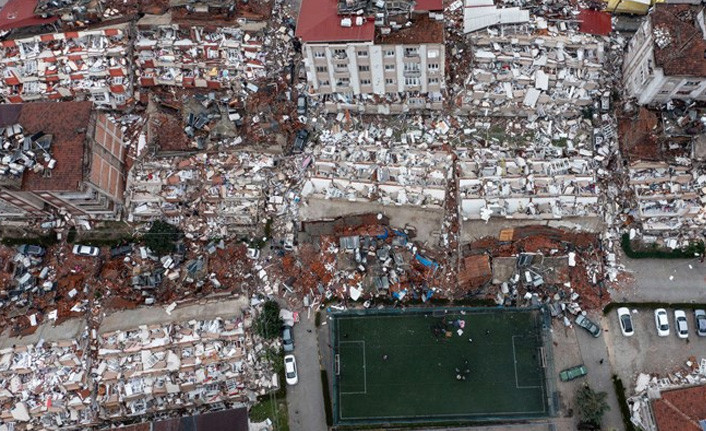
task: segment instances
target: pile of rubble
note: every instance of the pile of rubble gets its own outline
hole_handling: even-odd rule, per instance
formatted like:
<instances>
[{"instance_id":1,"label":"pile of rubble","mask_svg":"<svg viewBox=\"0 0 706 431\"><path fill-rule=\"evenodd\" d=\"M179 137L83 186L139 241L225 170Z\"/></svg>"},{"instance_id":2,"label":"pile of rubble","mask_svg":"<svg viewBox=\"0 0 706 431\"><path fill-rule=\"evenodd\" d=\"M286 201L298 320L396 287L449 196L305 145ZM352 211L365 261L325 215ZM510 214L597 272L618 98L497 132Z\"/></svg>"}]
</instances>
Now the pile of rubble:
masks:
<instances>
[{"instance_id":1,"label":"pile of rubble","mask_svg":"<svg viewBox=\"0 0 706 431\"><path fill-rule=\"evenodd\" d=\"M274 159L271 155L242 153L196 154L190 157L177 157L136 163L130 173L127 185L126 207L129 221L149 220L163 217L173 224L182 227L189 237L220 235L249 229L258 224L264 202L263 188L267 183L269 171L274 165Z\"/></svg>"},{"instance_id":2,"label":"pile of rubble","mask_svg":"<svg viewBox=\"0 0 706 431\"><path fill-rule=\"evenodd\" d=\"M90 378L85 367L87 334L85 333L77 340L69 340L50 343L41 341L34 345L9 347L0 350L0 396L3 406L0 416L0 423L12 424L33 423L45 429L59 429L92 423Z\"/></svg>"},{"instance_id":3,"label":"pile of rubble","mask_svg":"<svg viewBox=\"0 0 706 431\"><path fill-rule=\"evenodd\" d=\"M506 116L558 115L564 118L576 117L582 110L590 106L606 91L604 61L604 42L594 36L569 32L554 25L550 25L543 18L537 18L533 25L514 27L505 25L502 32L491 30L471 34L474 62L465 84L465 91L460 94L457 102L462 108L481 112L485 115Z\"/></svg>"},{"instance_id":4,"label":"pile of rubble","mask_svg":"<svg viewBox=\"0 0 706 431\"><path fill-rule=\"evenodd\" d=\"M112 420L210 404L239 401L243 402L252 401L277 384L273 379L268 363L256 360L264 345L248 336L246 331L251 325L250 315L242 318L189 321L166 326L154 325L133 330L108 332L100 335L98 355L92 369L98 389L96 399L99 406L99 417L104 420Z\"/></svg>"},{"instance_id":5,"label":"pile of rubble","mask_svg":"<svg viewBox=\"0 0 706 431\"><path fill-rule=\"evenodd\" d=\"M599 309L611 301L606 287L610 277L605 275L603 257L598 235L585 232L577 232L538 226L529 226L501 231L500 238L490 237L482 238L463 247L462 252L466 257L486 256L480 272L488 276L469 286L493 299L502 306L548 305L553 317L557 317L567 311L575 315L585 309Z\"/></svg>"},{"instance_id":6,"label":"pile of rubble","mask_svg":"<svg viewBox=\"0 0 706 431\"><path fill-rule=\"evenodd\" d=\"M3 78L0 82L0 95L5 103L18 103L48 99L52 100L63 99L90 100L98 106L115 109L124 107L132 93L131 68L128 63L129 41L129 24L124 23L108 27L77 32L56 33L4 41L0 42L0 68Z\"/></svg>"},{"instance_id":7,"label":"pile of rubble","mask_svg":"<svg viewBox=\"0 0 706 431\"><path fill-rule=\"evenodd\" d=\"M52 135L48 135L41 132L31 135L26 134L21 125L17 124L8 127L0 128L0 174L3 184L14 181L19 184L23 173L27 168L41 175L46 170L53 170L57 162L52 156Z\"/></svg>"},{"instance_id":8,"label":"pile of rubble","mask_svg":"<svg viewBox=\"0 0 706 431\"><path fill-rule=\"evenodd\" d=\"M144 16L137 24L137 34L134 46L138 80L142 87L161 86L177 86L187 88L231 89L239 92L244 82L251 82L266 76L265 67L265 53L263 49L263 35L259 32L245 31L237 26L208 28L169 22L170 14L158 16Z\"/></svg>"},{"instance_id":9,"label":"pile of rubble","mask_svg":"<svg viewBox=\"0 0 706 431\"><path fill-rule=\"evenodd\" d=\"M706 359L702 358L700 364L693 355L678 369L669 373L666 377L641 373L636 378L633 395L627 399L630 407L632 423L644 430L656 431L655 415L651 407L652 401L661 399L660 392L677 389L692 388L697 385L706 385Z\"/></svg>"},{"instance_id":10,"label":"pile of rubble","mask_svg":"<svg viewBox=\"0 0 706 431\"><path fill-rule=\"evenodd\" d=\"M386 205L411 205L421 207L443 208L446 192L451 173L451 155L444 151L421 151L410 145L391 145L389 149L374 145L374 137L369 138L370 144L364 141L360 144L340 136L335 137L323 135L319 138L322 144L315 149L313 166L309 169L310 177L302 189L302 198L314 197L332 199L378 201ZM393 129L388 129L390 136Z\"/></svg>"}]
</instances>

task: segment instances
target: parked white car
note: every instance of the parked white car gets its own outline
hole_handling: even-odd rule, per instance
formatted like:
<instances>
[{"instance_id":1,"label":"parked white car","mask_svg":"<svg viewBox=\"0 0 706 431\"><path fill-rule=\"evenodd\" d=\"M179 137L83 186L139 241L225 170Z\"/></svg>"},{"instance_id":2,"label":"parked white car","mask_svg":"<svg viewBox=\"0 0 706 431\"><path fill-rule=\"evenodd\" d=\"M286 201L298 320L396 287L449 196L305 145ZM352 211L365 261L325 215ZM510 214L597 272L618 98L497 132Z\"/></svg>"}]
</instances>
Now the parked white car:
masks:
<instances>
[{"instance_id":1,"label":"parked white car","mask_svg":"<svg viewBox=\"0 0 706 431\"><path fill-rule=\"evenodd\" d=\"M655 323L657 330L657 334L661 337L665 337L669 335L670 331L669 329L668 316L666 309L660 308L655 310L654 314L655 316Z\"/></svg>"},{"instance_id":2,"label":"parked white car","mask_svg":"<svg viewBox=\"0 0 706 431\"><path fill-rule=\"evenodd\" d=\"M678 337L683 339L688 338L688 325L687 321L686 314L683 310L674 310L675 326L675 330Z\"/></svg>"},{"instance_id":3,"label":"parked white car","mask_svg":"<svg viewBox=\"0 0 706 431\"><path fill-rule=\"evenodd\" d=\"M634 329L631 317L630 310L626 307L621 307L617 309L617 310L621 331L624 336L628 337L634 335Z\"/></svg>"},{"instance_id":4,"label":"parked white car","mask_svg":"<svg viewBox=\"0 0 706 431\"><path fill-rule=\"evenodd\" d=\"M85 245L81 245L77 244L73 246L72 252L77 255L82 256L90 256L94 257L99 255L100 249L96 247Z\"/></svg>"},{"instance_id":5,"label":"parked white car","mask_svg":"<svg viewBox=\"0 0 706 431\"><path fill-rule=\"evenodd\" d=\"M289 385L296 385L298 382L298 378L296 362L294 355L289 354L284 357L285 371L286 383Z\"/></svg>"}]
</instances>

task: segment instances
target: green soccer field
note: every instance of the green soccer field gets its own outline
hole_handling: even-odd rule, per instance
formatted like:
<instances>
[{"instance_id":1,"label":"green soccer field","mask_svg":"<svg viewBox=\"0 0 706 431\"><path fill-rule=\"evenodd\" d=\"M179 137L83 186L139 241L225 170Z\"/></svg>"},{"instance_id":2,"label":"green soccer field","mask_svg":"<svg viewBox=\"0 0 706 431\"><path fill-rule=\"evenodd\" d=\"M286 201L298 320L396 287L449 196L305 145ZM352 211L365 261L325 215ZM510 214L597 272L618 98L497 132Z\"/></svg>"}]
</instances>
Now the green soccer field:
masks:
<instances>
[{"instance_id":1,"label":"green soccer field","mask_svg":"<svg viewBox=\"0 0 706 431\"><path fill-rule=\"evenodd\" d=\"M546 360L541 338L542 314L540 310L459 309L448 308L446 313L441 309L422 309L396 314L375 311L362 314L335 314L333 318L335 415L337 423L381 422L467 419L472 420L540 417L549 415L544 367Z\"/></svg>"}]
</instances>

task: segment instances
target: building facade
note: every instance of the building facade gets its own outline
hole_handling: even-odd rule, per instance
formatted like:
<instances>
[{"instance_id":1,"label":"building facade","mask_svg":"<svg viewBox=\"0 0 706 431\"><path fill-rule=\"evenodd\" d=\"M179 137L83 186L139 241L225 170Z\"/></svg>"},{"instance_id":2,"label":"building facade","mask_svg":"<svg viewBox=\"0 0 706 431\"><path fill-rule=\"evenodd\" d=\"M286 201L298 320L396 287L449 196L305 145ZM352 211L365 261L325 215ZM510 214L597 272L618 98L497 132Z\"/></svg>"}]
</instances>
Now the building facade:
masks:
<instances>
[{"instance_id":1,"label":"building facade","mask_svg":"<svg viewBox=\"0 0 706 431\"><path fill-rule=\"evenodd\" d=\"M419 2L415 3L391 2L362 3L354 5L347 2L338 3L334 0L303 0L296 35L301 39L307 78L311 93L323 97L326 109L332 111L357 106L362 110L378 113L392 113L415 109L441 109L442 95L445 88L445 52L441 2Z\"/></svg>"},{"instance_id":2,"label":"building facade","mask_svg":"<svg viewBox=\"0 0 706 431\"><path fill-rule=\"evenodd\" d=\"M706 26L704 22L704 7L679 4L657 4L650 15L644 21L629 43L623 65L623 83L628 92L640 105L665 103L672 99L706 100Z\"/></svg>"},{"instance_id":3,"label":"building facade","mask_svg":"<svg viewBox=\"0 0 706 431\"><path fill-rule=\"evenodd\" d=\"M94 220L103 219L118 219L121 213L125 181L125 153L120 126L114 123L109 116L95 113L91 102L76 102L52 103L39 102L30 104L0 105L0 128L3 132L4 143L23 142L22 146L3 153L0 169L0 218L19 220L37 219L60 213Z\"/></svg>"}]
</instances>

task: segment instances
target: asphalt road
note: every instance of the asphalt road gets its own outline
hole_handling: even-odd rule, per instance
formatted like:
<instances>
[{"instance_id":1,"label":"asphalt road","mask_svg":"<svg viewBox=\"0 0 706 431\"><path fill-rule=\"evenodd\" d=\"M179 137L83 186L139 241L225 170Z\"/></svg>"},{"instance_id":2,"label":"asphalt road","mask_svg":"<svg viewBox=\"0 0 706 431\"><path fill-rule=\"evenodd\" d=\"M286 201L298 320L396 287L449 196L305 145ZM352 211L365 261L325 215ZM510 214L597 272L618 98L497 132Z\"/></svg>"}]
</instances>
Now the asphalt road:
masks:
<instances>
[{"instance_id":1,"label":"asphalt road","mask_svg":"<svg viewBox=\"0 0 706 431\"><path fill-rule=\"evenodd\" d=\"M607 402L611 407L609 411L605 413L602 423L602 429L611 430L623 430L624 428L616 394L612 383L613 367L613 363L612 359L609 355L606 343L610 334L605 331L607 323L602 321L599 314L591 315L587 316L603 328L603 332L597 339L585 330L577 325L574 326L581 356L588 373L586 377L586 381L595 392L607 392Z\"/></svg>"},{"instance_id":2,"label":"asphalt road","mask_svg":"<svg viewBox=\"0 0 706 431\"><path fill-rule=\"evenodd\" d=\"M320 372L320 363L317 333L313 320L313 314L310 320L306 320L306 312L302 312L300 322L294 326L295 349L294 353L297 363L299 380L297 385L287 387L287 395L289 418L290 431L327 431L325 416L322 386Z\"/></svg>"},{"instance_id":3,"label":"asphalt road","mask_svg":"<svg viewBox=\"0 0 706 431\"><path fill-rule=\"evenodd\" d=\"M632 275L635 281L629 286L610 293L614 301L657 302L706 302L706 263L701 263L698 258L688 259L632 259L622 256L620 260Z\"/></svg>"}]
</instances>

